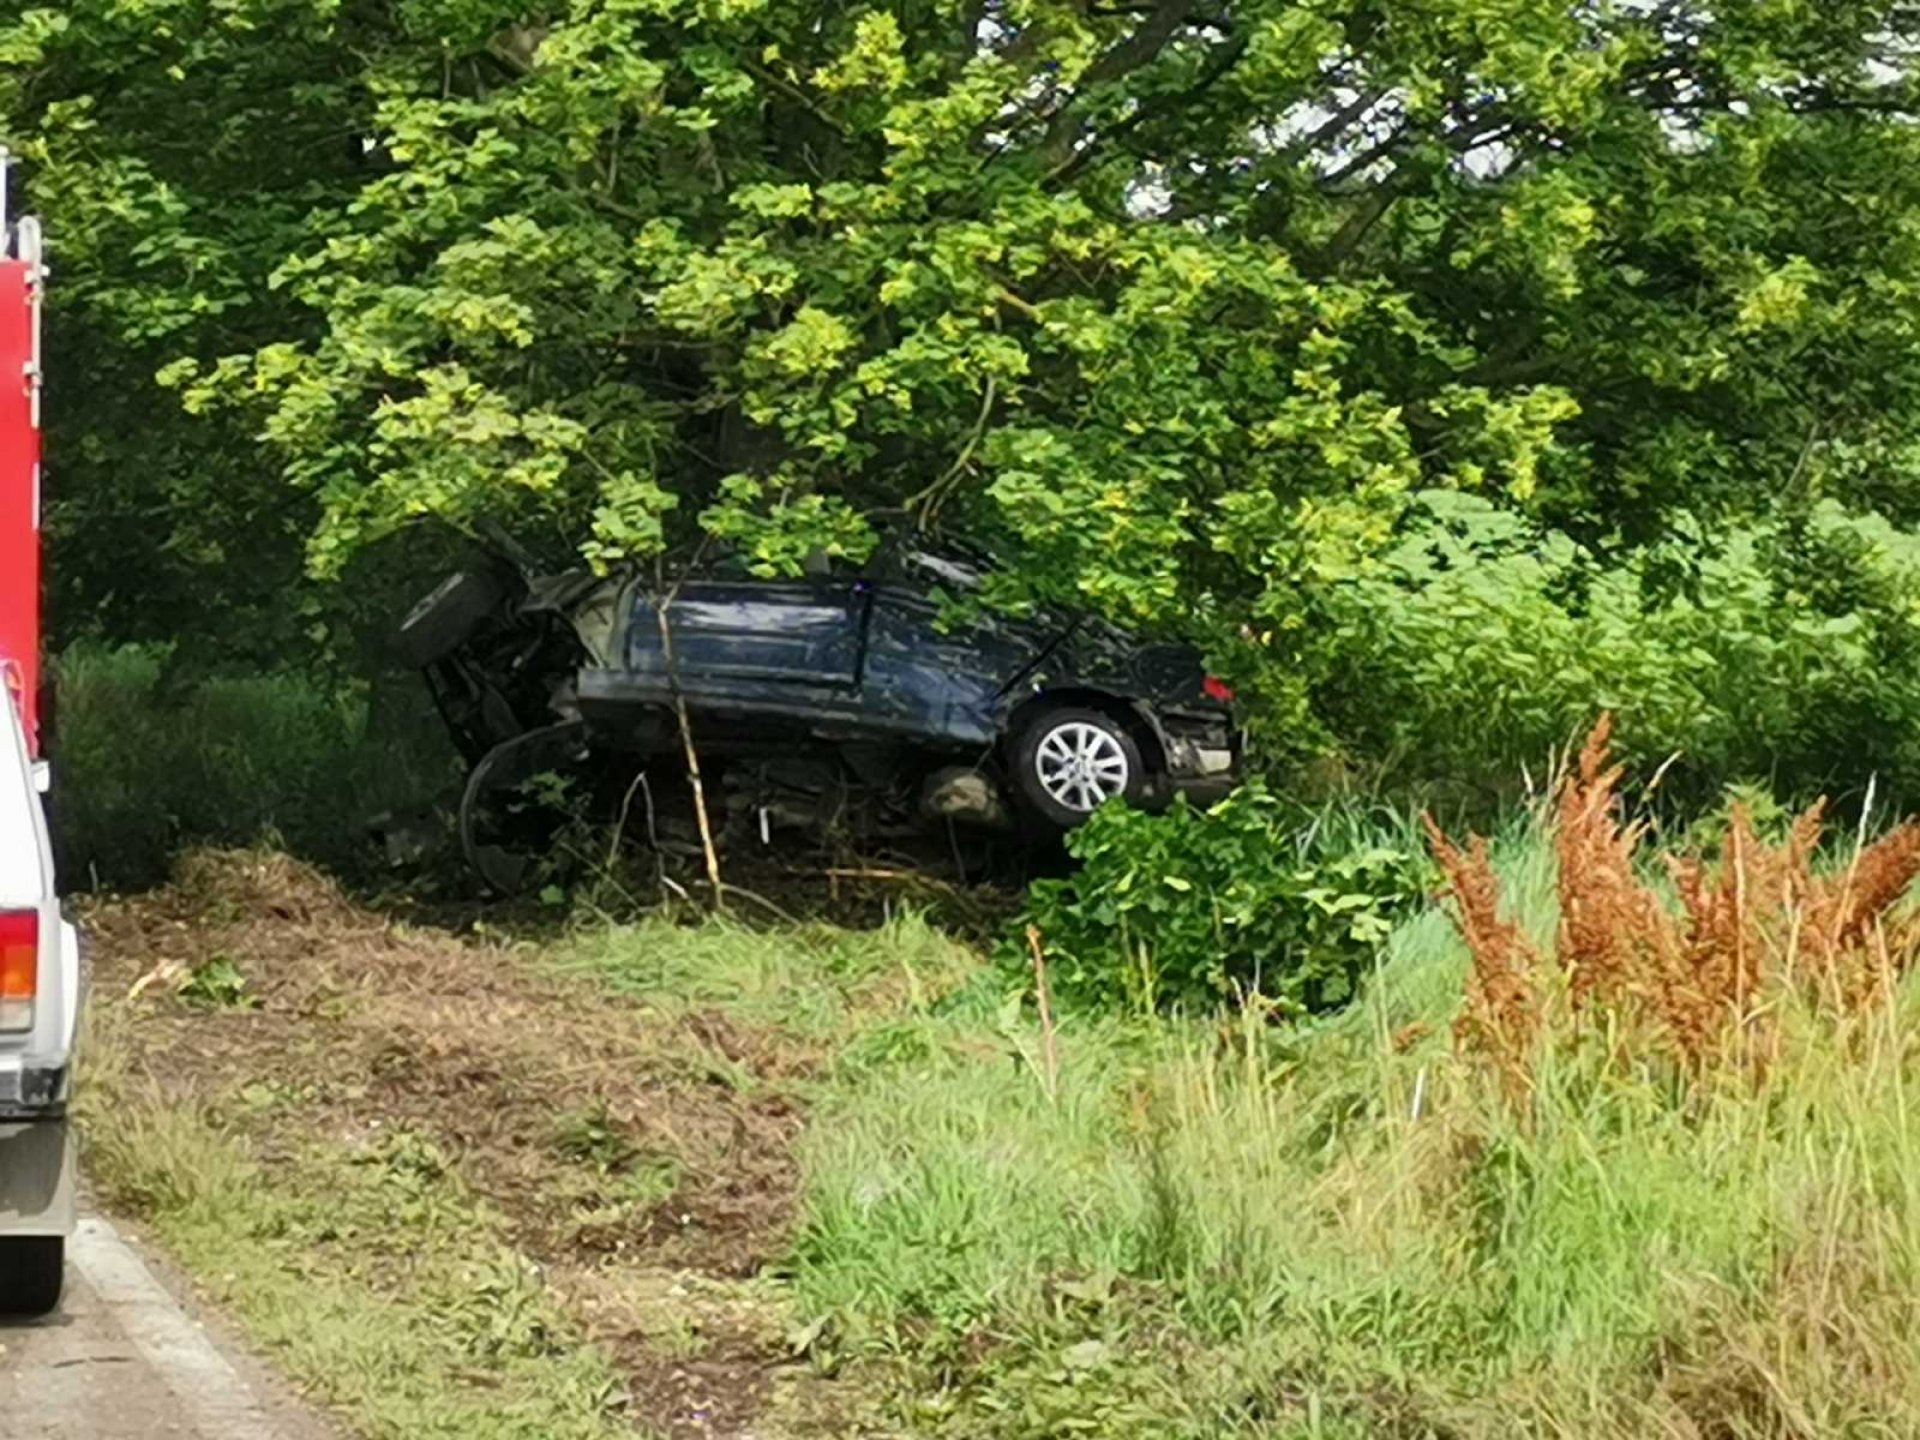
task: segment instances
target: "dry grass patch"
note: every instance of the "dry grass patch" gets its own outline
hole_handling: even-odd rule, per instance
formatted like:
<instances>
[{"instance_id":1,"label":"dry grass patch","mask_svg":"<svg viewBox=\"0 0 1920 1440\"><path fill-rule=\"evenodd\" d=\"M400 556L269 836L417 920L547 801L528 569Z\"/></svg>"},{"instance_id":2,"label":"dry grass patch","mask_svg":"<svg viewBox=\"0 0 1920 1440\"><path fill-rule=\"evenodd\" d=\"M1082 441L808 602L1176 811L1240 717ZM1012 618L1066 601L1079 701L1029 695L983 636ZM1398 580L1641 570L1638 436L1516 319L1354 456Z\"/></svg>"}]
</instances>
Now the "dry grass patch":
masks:
<instances>
[{"instance_id":1,"label":"dry grass patch","mask_svg":"<svg viewBox=\"0 0 1920 1440\"><path fill-rule=\"evenodd\" d=\"M668 1435L747 1434L793 1361L779 1304L745 1281L786 1250L800 1182L791 1147L803 1123L803 1083L822 1063L817 1043L707 1007L643 1003L557 969L528 947L405 927L353 905L325 877L281 855L217 853L192 857L164 892L98 904L89 915L97 1003L119 1094L145 1094L237 1141L268 1184L309 1162L316 1142L351 1151L397 1133L421 1138L501 1221L507 1241L542 1267L568 1315L617 1359L639 1419ZM667 1323L661 1296L684 1302L682 1322Z\"/></svg>"},{"instance_id":2,"label":"dry grass patch","mask_svg":"<svg viewBox=\"0 0 1920 1440\"><path fill-rule=\"evenodd\" d=\"M1797 1006L1830 1022L1847 1022L1892 1003L1895 985L1920 955L1920 925L1902 902L1920 870L1920 822L1906 821L1829 868L1817 864L1825 802L1801 813L1778 844L1761 839L1745 806L1735 805L1722 853L1711 861L1697 854L1661 855L1673 899L1648 879L1641 860L1646 824L1627 819L1618 791L1623 771L1609 757L1610 720L1602 718L1556 791L1552 840L1557 860L1558 927L1552 952L1544 952L1503 911L1488 846L1477 836L1462 850L1428 821L1431 842L1452 890L1458 926L1471 954L1466 1003L1454 1027L1463 1049L1487 1059L1518 1109L1529 1103L1541 1050L1555 1021L1571 1036L1602 1035L1623 1062L1664 1061L1694 1081L1733 1069L1762 1080L1781 1055L1782 1017Z\"/></svg>"}]
</instances>

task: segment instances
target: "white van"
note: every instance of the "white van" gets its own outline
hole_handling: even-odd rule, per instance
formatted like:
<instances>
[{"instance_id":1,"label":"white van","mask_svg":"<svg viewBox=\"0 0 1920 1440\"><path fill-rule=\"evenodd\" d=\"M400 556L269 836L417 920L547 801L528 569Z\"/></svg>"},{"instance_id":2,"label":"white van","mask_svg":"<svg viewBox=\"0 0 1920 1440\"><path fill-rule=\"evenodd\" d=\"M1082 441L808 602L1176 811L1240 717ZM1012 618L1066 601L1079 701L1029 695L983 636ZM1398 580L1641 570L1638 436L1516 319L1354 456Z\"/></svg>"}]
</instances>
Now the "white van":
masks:
<instances>
[{"instance_id":1,"label":"white van","mask_svg":"<svg viewBox=\"0 0 1920 1440\"><path fill-rule=\"evenodd\" d=\"M30 761L18 710L0 687L0 1312L41 1315L57 1307L61 1293L65 1244L75 1220L73 1174L66 1113L83 988L77 935L60 911L41 789L46 771Z\"/></svg>"}]
</instances>

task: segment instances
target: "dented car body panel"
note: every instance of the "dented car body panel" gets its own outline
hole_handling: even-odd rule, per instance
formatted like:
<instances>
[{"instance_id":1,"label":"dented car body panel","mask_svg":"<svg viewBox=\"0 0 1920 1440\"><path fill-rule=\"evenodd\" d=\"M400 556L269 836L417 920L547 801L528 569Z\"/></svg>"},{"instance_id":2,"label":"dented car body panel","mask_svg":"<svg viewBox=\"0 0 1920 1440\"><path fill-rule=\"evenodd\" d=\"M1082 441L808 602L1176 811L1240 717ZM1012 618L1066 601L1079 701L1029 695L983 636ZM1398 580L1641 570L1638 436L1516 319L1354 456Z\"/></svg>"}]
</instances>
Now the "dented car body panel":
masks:
<instances>
[{"instance_id":1,"label":"dented car body panel","mask_svg":"<svg viewBox=\"0 0 1920 1440\"><path fill-rule=\"evenodd\" d=\"M950 627L935 596L897 583L860 581L689 581L672 593L667 605L671 668L654 597L636 582L623 587L612 645L620 665L583 665L577 678L581 711L595 728L618 728L623 706L671 704L675 679L692 710L722 715L756 714L819 723L838 738L854 730L960 749L991 746L1003 735L1012 712L1046 693L1092 692L1130 708L1164 741L1169 729L1215 731L1221 745L1229 744L1228 710L1203 695L1204 671L1197 651L1182 645L1147 645L1086 617L1046 617L1032 621L985 615ZM1200 769L1167 757L1177 776Z\"/></svg>"}]
</instances>

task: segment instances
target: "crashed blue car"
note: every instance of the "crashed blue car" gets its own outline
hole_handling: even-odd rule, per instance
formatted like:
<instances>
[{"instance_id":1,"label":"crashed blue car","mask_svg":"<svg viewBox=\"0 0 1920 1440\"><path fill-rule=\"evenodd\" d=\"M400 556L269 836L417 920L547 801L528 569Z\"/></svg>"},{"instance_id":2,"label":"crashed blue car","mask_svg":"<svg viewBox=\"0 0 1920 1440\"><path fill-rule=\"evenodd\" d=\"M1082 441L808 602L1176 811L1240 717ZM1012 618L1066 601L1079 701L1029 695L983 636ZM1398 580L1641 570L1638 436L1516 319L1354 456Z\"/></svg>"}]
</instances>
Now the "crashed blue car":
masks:
<instances>
[{"instance_id":1,"label":"crashed blue car","mask_svg":"<svg viewBox=\"0 0 1920 1440\"><path fill-rule=\"evenodd\" d=\"M665 784L684 767L682 707L710 796L720 796L724 832L771 843L775 830L843 827L864 841L952 830L1060 834L1111 800L1154 808L1182 790L1209 799L1232 787L1242 762L1230 693L1188 644L1145 641L1087 615L1048 613L1017 619L956 603L981 584L981 557L917 543L887 548L867 567L767 580L716 563L666 582L642 573L534 575L505 564L449 574L400 624L396 650L425 676L451 734L472 765L460 821L466 855L495 888L512 889L526 877L529 847L502 840L498 798L544 773L584 774L591 789L616 789L644 773Z\"/></svg>"}]
</instances>

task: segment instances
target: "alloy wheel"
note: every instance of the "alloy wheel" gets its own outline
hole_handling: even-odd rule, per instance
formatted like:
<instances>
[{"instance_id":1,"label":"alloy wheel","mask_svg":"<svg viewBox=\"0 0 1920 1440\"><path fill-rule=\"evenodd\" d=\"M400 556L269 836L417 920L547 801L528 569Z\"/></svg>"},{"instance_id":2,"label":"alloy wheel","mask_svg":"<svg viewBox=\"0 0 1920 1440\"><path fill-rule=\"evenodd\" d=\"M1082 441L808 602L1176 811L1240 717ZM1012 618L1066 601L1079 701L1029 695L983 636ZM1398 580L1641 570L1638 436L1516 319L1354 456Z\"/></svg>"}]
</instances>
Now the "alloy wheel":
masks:
<instances>
[{"instance_id":1,"label":"alloy wheel","mask_svg":"<svg viewBox=\"0 0 1920 1440\"><path fill-rule=\"evenodd\" d=\"M1106 801L1125 795L1132 777L1130 760L1118 736L1100 725L1077 719L1058 724L1043 736L1034 752L1035 775L1043 789L1059 804L1077 813L1090 813Z\"/></svg>"}]
</instances>

